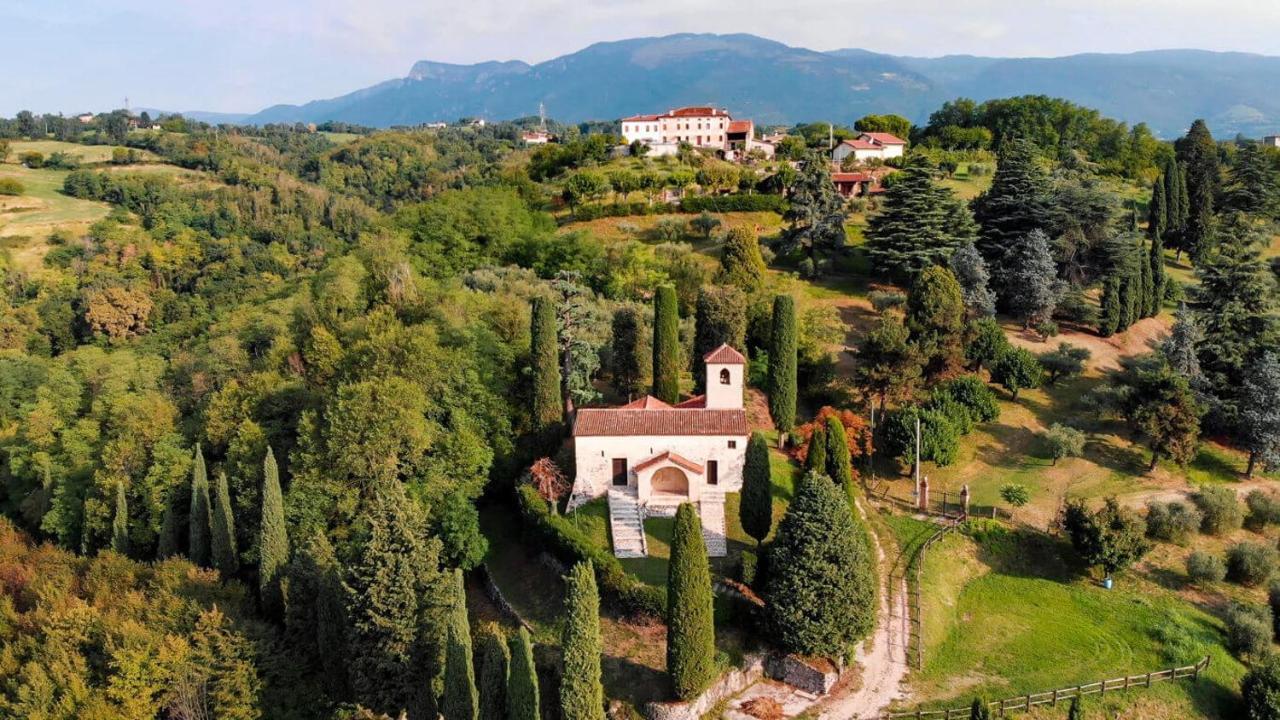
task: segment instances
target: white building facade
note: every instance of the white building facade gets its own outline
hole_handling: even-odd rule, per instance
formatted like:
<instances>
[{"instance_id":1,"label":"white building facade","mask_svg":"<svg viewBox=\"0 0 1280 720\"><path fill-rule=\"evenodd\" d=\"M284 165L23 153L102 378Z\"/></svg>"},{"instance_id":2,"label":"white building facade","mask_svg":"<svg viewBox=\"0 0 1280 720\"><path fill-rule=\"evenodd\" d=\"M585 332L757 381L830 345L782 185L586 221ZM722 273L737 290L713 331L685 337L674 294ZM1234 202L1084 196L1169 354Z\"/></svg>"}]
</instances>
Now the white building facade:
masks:
<instances>
[{"instance_id":1,"label":"white building facade","mask_svg":"<svg viewBox=\"0 0 1280 720\"><path fill-rule=\"evenodd\" d=\"M906 142L889 133L862 133L856 138L842 141L832 152L833 162L840 163L851 156L857 161L865 161L874 159L885 160L892 158L902 157L905 152Z\"/></svg>"},{"instance_id":2,"label":"white building facade","mask_svg":"<svg viewBox=\"0 0 1280 720\"><path fill-rule=\"evenodd\" d=\"M773 148L771 144L759 142L754 137L754 124L749 120L734 120L726 110L707 106L677 108L662 114L638 115L622 119L621 124L622 135L627 144L638 141L657 149L664 150L685 143L700 148L709 148L742 155L754 149L758 149L771 156Z\"/></svg>"}]
</instances>

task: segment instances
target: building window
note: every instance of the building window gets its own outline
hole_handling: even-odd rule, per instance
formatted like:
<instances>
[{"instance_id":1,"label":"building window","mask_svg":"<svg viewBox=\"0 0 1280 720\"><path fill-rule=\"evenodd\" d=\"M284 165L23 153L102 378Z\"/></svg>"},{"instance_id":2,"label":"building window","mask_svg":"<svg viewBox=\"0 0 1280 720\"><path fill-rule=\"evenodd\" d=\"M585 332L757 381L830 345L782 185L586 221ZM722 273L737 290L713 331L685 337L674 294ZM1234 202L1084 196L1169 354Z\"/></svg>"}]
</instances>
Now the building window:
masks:
<instances>
[{"instance_id":1,"label":"building window","mask_svg":"<svg viewBox=\"0 0 1280 720\"><path fill-rule=\"evenodd\" d=\"M737 445L737 444L736 440L729 440L728 443L728 448L731 449L736 449Z\"/></svg>"},{"instance_id":2,"label":"building window","mask_svg":"<svg viewBox=\"0 0 1280 720\"><path fill-rule=\"evenodd\" d=\"M719 376L720 380L720 384L725 385L729 385L731 381L730 370L726 368L721 370Z\"/></svg>"}]
</instances>

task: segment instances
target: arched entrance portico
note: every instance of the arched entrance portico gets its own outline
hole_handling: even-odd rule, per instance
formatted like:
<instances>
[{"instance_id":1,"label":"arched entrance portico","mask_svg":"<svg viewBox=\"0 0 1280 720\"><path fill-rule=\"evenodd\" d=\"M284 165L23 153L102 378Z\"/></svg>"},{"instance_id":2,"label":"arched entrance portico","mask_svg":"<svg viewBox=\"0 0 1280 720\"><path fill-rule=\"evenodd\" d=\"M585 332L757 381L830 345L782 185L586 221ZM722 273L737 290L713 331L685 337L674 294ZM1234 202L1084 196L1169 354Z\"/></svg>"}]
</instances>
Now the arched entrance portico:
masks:
<instances>
[{"instance_id":1,"label":"arched entrance portico","mask_svg":"<svg viewBox=\"0 0 1280 720\"><path fill-rule=\"evenodd\" d=\"M668 466L659 469L654 474L652 480L652 490L653 494L676 495L687 497L689 493L689 480L684 471L677 467Z\"/></svg>"}]
</instances>

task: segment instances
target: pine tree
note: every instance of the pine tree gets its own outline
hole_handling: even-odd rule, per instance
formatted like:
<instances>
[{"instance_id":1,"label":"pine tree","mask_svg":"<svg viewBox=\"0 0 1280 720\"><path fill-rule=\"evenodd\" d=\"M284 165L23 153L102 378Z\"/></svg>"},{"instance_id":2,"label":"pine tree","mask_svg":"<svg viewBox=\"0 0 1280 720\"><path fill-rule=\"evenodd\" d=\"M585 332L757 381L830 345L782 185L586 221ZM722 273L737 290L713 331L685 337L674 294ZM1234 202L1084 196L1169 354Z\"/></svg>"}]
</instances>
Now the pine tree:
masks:
<instances>
[{"instance_id":1,"label":"pine tree","mask_svg":"<svg viewBox=\"0 0 1280 720\"><path fill-rule=\"evenodd\" d=\"M604 698L601 677L601 655L602 649L599 622L599 597L591 562L581 562L573 567L566 579L565 618L562 637L563 673L560 691L560 704L562 720L604 720Z\"/></svg>"},{"instance_id":2,"label":"pine tree","mask_svg":"<svg viewBox=\"0 0 1280 720\"><path fill-rule=\"evenodd\" d=\"M787 651L831 657L843 657L852 644L865 636L873 628L876 585L873 554L866 530L854 516L844 491L822 475L808 473L800 482L784 517L780 523L770 551L765 613L772 638Z\"/></svg>"},{"instance_id":3,"label":"pine tree","mask_svg":"<svg viewBox=\"0 0 1280 720\"><path fill-rule=\"evenodd\" d=\"M216 480L211 519L211 556L213 565L225 577L232 577L239 570L234 521L227 477L225 472L219 472Z\"/></svg>"},{"instance_id":4,"label":"pine tree","mask_svg":"<svg viewBox=\"0 0 1280 720\"><path fill-rule=\"evenodd\" d=\"M454 569L450 580L452 587L451 609L448 622L444 690L441 709L445 720L477 720L479 705L478 689L476 685L470 628L467 612L464 580L461 569Z\"/></svg>"},{"instance_id":5,"label":"pine tree","mask_svg":"<svg viewBox=\"0 0 1280 720\"><path fill-rule=\"evenodd\" d=\"M657 289L654 300L653 376L653 396L662 401L673 404L678 402L680 394L680 354L678 304L675 288L669 285L663 285Z\"/></svg>"},{"instance_id":6,"label":"pine tree","mask_svg":"<svg viewBox=\"0 0 1280 720\"><path fill-rule=\"evenodd\" d=\"M507 694L507 720L540 720L540 695L532 644L527 630L522 626L509 641L511 661Z\"/></svg>"},{"instance_id":7,"label":"pine tree","mask_svg":"<svg viewBox=\"0 0 1280 720\"><path fill-rule=\"evenodd\" d=\"M708 557L697 510L691 503L682 503L677 512L668 567L667 666L675 696L686 701L705 690L716 677L713 598Z\"/></svg>"},{"instance_id":8,"label":"pine tree","mask_svg":"<svg viewBox=\"0 0 1280 720\"><path fill-rule=\"evenodd\" d=\"M506 639L498 627L492 625L481 635L478 645L479 720L507 720L507 697L511 659Z\"/></svg>"},{"instance_id":9,"label":"pine tree","mask_svg":"<svg viewBox=\"0 0 1280 720\"><path fill-rule=\"evenodd\" d=\"M777 295L774 300L769 355L768 380L769 410L776 427L782 432L788 432L794 427L796 414L797 382L797 331L794 299L788 295Z\"/></svg>"},{"instance_id":10,"label":"pine tree","mask_svg":"<svg viewBox=\"0 0 1280 720\"><path fill-rule=\"evenodd\" d=\"M129 533L129 517L128 504L124 484L121 482L116 483L115 506L112 524L112 532L111 547L116 552L127 556L130 550Z\"/></svg>"},{"instance_id":11,"label":"pine tree","mask_svg":"<svg viewBox=\"0 0 1280 720\"><path fill-rule=\"evenodd\" d=\"M629 400L644 392L647 385L646 380L649 370L647 354L648 350L642 332L642 321L635 307L625 306L614 312L612 323L611 373L615 390Z\"/></svg>"},{"instance_id":12,"label":"pine tree","mask_svg":"<svg viewBox=\"0 0 1280 720\"><path fill-rule=\"evenodd\" d=\"M740 522L745 532L757 541L758 547L768 535L772 527L772 485L769 452L764 436L758 431L752 434L745 452L743 475L743 484L740 496L739 513Z\"/></svg>"},{"instance_id":13,"label":"pine tree","mask_svg":"<svg viewBox=\"0 0 1280 720\"><path fill-rule=\"evenodd\" d=\"M847 487L853 481L853 473L847 435L843 424L837 416L833 414L827 417L825 438L827 450L826 455L826 474L838 485L843 488Z\"/></svg>"},{"instance_id":14,"label":"pine tree","mask_svg":"<svg viewBox=\"0 0 1280 720\"><path fill-rule=\"evenodd\" d=\"M289 559L289 547L278 468L272 449L268 447L264 462L259 548L259 595L263 606L271 616L279 616L283 610L283 600L280 581L284 568Z\"/></svg>"},{"instance_id":15,"label":"pine tree","mask_svg":"<svg viewBox=\"0 0 1280 720\"><path fill-rule=\"evenodd\" d=\"M1051 318L1061 291L1061 284L1057 278L1057 270L1048 236L1037 228L1003 254L1003 287L1009 293L1003 300L1014 315L1023 320L1025 327Z\"/></svg>"},{"instance_id":16,"label":"pine tree","mask_svg":"<svg viewBox=\"0 0 1280 720\"><path fill-rule=\"evenodd\" d=\"M967 209L960 205L950 190L935 184L931 170L923 159L911 159L904 170L896 174L894 182L882 197L881 211L871 218L867 231L866 251L876 271L900 279L909 279L931 266L944 264L960 244L973 241L976 230Z\"/></svg>"},{"instance_id":17,"label":"pine tree","mask_svg":"<svg viewBox=\"0 0 1280 720\"><path fill-rule=\"evenodd\" d=\"M783 217L789 225L783 234L780 249L783 253L799 251L804 253L809 265L815 273L819 271L821 255L844 246L846 241L844 200L839 195L830 177L829 162L824 153L809 153L801 164L795 180L788 190L789 205Z\"/></svg>"},{"instance_id":18,"label":"pine tree","mask_svg":"<svg viewBox=\"0 0 1280 720\"><path fill-rule=\"evenodd\" d=\"M729 230L722 247L720 259L720 282L736 287L747 294L754 294L762 288L766 271L766 265L761 254L759 242L753 232L744 227L736 227Z\"/></svg>"},{"instance_id":19,"label":"pine tree","mask_svg":"<svg viewBox=\"0 0 1280 720\"><path fill-rule=\"evenodd\" d=\"M1197 316L1184 301L1175 313L1175 320L1169 337L1160 348L1160 353L1173 370L1187 379L1193 388L1203 385L1203 376L1198 357L1198 348L1203 339L1203 333Z\"/></svg>"},{"instance_id":20,"label":"pine tree","mask_svg":"<svg viewBox=\"0 0 1280 720\"><path fill-rule=\"evenodd\" d=\"M970 313L979 316L993 316L995 312L995 297L990 288L990 278L985 261L971 241L960 245L950 258L949 266L962 288L965 306Z\"/></svg>"},{"instance_id":21,"label":"pine tree","mask_svg":"<svg viewBox=\"0 0 1280 720\"><path fill-rule=\"evenodd\" d=\"M532 370L532 397L531 418L536 431L545 432L557 427L563 419L564 411L561 371L555 307L551 299L540 297L534 299L532 305L530 359Z\"/></svg>"},{"instance_id":22,"label":"pine tree","mask_svg":"<svg viewBox=\"0 0 1280 720\"><path fill-rule=\"evenodd\" d=\"M723 344L727 344L741 352L746 350L745 340L747 324L746 307L746 297L736 287L718 286L703 286L699 293L696 305L695 315L694 377L696 391L701 394L706 388L706 372L703 357Z\"/></svg>"},{"instance_id":23,"label":"pine tree","mask_svg":"<svg viewBox=\"0 0 1280 720\"><path fill-rule=\"evenodd\" d=\"M1270 470L1280 467L1280 359L1274 351L1264 353L1260 358L1249 366L1241 392L1240 423L1243 446L1250 453L1245 476L1251 478L1260 460L1265 469Z\"/></svg>"},{"instance_id":24,"label":"pine tree","mask_svg":"<svg viewBox=\"0 0 1280 720\"><path fill-rule=\"evenodd\" d=\"M827 446L826 428L824 423L816 423L810 436L805 457L805 471L821 474L825 474L827 466Z\"/></svg>"},{"instance_id":25,"label":"pine tree","mask_svg":"<svg viewBox=\"0 0 1280 720\"><path fill-rule=\"evenodd\" d=\"M1243 212L1270 216L1274 216L1278 201L1277 170L1259 145L1254 142L1246 142L1241 144L1231 171L1231 183L1225 193L1226 207Z\"/></svg>"},{"instance_id":26,"label":"pine tree","mask_svg":"<svg viewBox=\"0 0 1280 720\"><path fill-rule=\"evenodd\" d=\"M1003 306L1019 294L1008 282L1008 266L1005 261L1006 254L1017 251L1019 246L1027 242L1034 230L1048 231L1051 226L1050 179L1039 164L1035 145L1026 139L1016 138L1003 142L991 188L973 201L972 205L975 219L980 227L977 245L992 275L992 288Z\"/></svg>"},{"instance_id":27,"label":"pine tree","mask_svg":"<svg viewBox=\"0 0 1280 720\"><path fill-rule=\"evenodd\" d=\"M211 532L210 499L207 472L201 448L197 444L192 475L190 510L188 515L189 527L188 556L190 560L197 565L207 567L210 563L210 536Z\"/></svg>"}]
</instances>

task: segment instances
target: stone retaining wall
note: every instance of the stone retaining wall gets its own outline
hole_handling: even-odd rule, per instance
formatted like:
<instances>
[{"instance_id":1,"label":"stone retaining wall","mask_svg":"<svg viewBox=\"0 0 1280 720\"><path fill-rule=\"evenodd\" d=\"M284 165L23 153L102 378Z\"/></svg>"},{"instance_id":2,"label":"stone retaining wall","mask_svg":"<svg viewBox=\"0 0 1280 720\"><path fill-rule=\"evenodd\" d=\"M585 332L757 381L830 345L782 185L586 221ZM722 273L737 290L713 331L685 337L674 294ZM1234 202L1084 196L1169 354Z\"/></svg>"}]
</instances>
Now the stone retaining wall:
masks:
<instances>
[{"instance_id":1,"label":"stone retaining wall","mask_svg":"<svg viewBox=\"0 0 1280 720\"><path fill-rule=\"evenodd\" d=\"M533 628L507 600L493 578L486 565L482 563L475 570L476 575L480 581L485 593L500 611L515 622L531 632Z\"/></svg>"},{"instance_id":2,"label":"stone retaining wall","mask_svg":"<svg viewBox=\"0 0 1280 720\"><path fill-rule=\"evenodd\" d=\"M764 670L767 677L785 683L805 692L818 696L827 694L839 679L841 670L825 660L811 660L792 654L771 654L764 660Z\"/></svg>"},{"instance_id":3,"label":"stone retaining wall","mask_svg":"<svg viewBox=\"0 0 1280 720\"><path fill-rule=\"evenodd\" d=\"M693 700L686 702L658 702L645 704L644 713L648 720L698 720L719 703L738 694L755 683L764 676L764 659L757 655L747 656L743 668L736 668L722 675L710 688Z\"/></svg>"}]
</instances>

